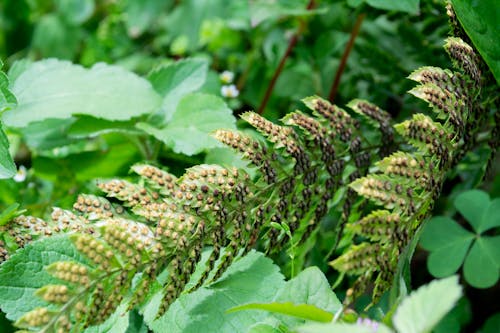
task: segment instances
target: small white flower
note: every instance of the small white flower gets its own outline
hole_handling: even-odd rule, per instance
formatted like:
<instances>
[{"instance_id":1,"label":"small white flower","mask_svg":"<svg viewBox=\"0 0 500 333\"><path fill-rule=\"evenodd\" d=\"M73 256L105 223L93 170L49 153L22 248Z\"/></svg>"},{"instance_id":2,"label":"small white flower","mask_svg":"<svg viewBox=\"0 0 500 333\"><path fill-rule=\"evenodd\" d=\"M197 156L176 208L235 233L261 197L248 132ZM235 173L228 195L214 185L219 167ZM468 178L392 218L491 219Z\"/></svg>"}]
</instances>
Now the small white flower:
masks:
<instances>
[{"instance_id":1,"label":"small white flower","mask_svg":"<svg viewBox=\"0 0 500 333\"><path fill-rule=\"evenodd\" d=\"M239 95L239 91L238 90L234 84L230 84L232 85L225 85L221 87L221 95L228 98L235 98Z\"/></svg>"},{"instance_id":2,"label":"small white flower","mask_svg":"<svg viewBox=\"0 0 500 333\"><path fill-rule=\"evenodd\" d=\"M26 179L27 175L27 170L22 164L18 169L18 170L13 179L16 182L22 182Z\"/></svg>"},{"instance_id":3,"label":"small white flower","mask_svg":"<svg viewBox=\"0 0 500 333\"><path fill-rule=\"evenodd\" d=\"M219 76L220 79L222 83L227 84L232 83L234 78L234 73L230 71L224 70Z\"/></svg>"}]
</instances>

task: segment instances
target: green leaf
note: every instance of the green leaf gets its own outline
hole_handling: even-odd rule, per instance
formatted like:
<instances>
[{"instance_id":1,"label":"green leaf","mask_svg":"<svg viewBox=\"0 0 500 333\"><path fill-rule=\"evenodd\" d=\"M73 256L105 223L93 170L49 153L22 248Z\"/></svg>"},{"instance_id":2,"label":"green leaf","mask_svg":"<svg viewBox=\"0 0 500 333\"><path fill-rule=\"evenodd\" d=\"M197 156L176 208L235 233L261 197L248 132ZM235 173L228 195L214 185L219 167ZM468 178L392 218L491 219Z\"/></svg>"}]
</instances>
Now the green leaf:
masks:
<instances>
[{"instance_id":1,"label":"green leaf","mask_svg":"<svg viewBox=\"0 0 500 333\"><path fill-rule=\"evenodd\" d=\"M431 274L436 277L443 277L448 276L456 272L462 264L472 241L474 240L474 235L464 229L453 220L447 217L440 217L439 216L431 219L424 228L420 241L421 246L431 252L428 258L427 265Z\"/></svg>"},{"instance_id":2,"label":"green leaf","mask_svg":"<svg viewBox=\"0 0 500 333\"><path fill-rule=\"evenodd\" d=\"M187 94L198 90L204 83L206 79L208 69L208 65L206 61L202 59L186 59L159 68L153 71L148 75L148 79L152 84L155 90L163 97L162 108L164 115L165 121L169 121L173 115L181 98Z\"/></svg>"},{"instance_id":3,"label":"green leaf","mask_svg":"<svg viewBox=\"0 0 500 333\"><path fill-rule=\"evenodd\" d=\"M269 324L261 323L251 326L247 333L283 333L283 331Z\"/></svg>"},{"instance_id":4,"label":"green leaf","mask_svg":"<svg viewBox=\"0 0 500 333\"><path fill-rule=\"evenodd\" d=\"M18 216L21 212L18 211L19 205L19 203L13 203L3 210L0 214L0 226L7 224L13 217Z\"/></svg>"},{"instance_id":5,"label":"green leaf","mask_svg":"<svg viewBox=\"0 0 500 333\"><path fill-rule=\"evenodd\" d=\"M161 14L168 2L161 0L129 0L125 2L126 23L129 35L134 38L138 37L146 30L151 27L157 17Z\"/></svg>"},{"instance_id":6,"label":"green leaf","mask_svg":"<svg viewBox=\"0 0 500 333\"><path fill-rule=\"evenodd\" d=\"M492 201L491 201L483 217L481 225L478 229L477 231L481 233L492 228L500 226L500 198L498 198Z\"/></svg>"},{"instance_id":7,"label":"green leaf","mask_svg":"<svg viewBox=\"0 0 500 333\"><path fill-rule=\"evenodd\" d=\"M136 120L117 121L113 121L97 118L90 116L80 116L69 126L68 135L72 138L87 138L109 133L121 133L131 135L138 135L143 132L135 128Z\"/></svg>"},{"instance_id":8,"label":"green leaf","mask_svg":"<svg viewBox=\"0 0 500 333\"><path fill-rule=\"evenodd\" d=\"M373 7L386 10L407 12L411 14L419 14L419 8L420 0L363 0L368 4ZM351 6L359 6L360 1L351 1Z\"/></svg>"},{"instance_id":9,"label":"green leaf","mask_svg":"<svg viewBox=\"0 0 500 333\"><path fill-rule=\"evenodd\" d=\"M312 305L334 315L342 306L336 295L331 289L330 285L323 272L318 267L308 267L291 280L287 282L285 286L278 293L275 299L276 302L292 302L296 304L302 303Z\"/></svg>"},{"instance_id":10,"label":"green leaf","mask_svg":"<svg viewBox=\"0 0 500 333\"><path fill-rule=\"evenodd\" d=\"M500 32L498 4L497 0L482 0L478 1L464 0L452 0L453 7L459 20L467 34L489 67L499 85L500 83L500 45L498 42L498 36L500 36Z\"/></svg>"},{"instance_id":11,"label":"green leaf","mask_svg":"<svg viewBox=\"0 0 500 333\"><path fill-rule=\"evenodd\" d=\"M4 120L7 125L21 128L31 122L52 118L64 119L76 114L84 114L111 120L124 120L157 110L162 101L149 82L119 67L99 63L88 69L63 61L49 59L34 63L16 79L11 88L18 100L18 105L15 109L4 112Z\"/></svg>"},{"instance_id":12,"label":"green leaf","mask_svg":"<svg viewBox=\"0 0 500 333\"><path fill-rule=\"evenodd\" d=\"M140 123L136 126L140 129L162 141L176 152L191 155L198 153L209 148L219 147L222 145L218 141L211 137L210 133L220 128L231 129L235 129L235 120L231 111L222 99L216 96L200 93L193 93L182 98L179 103L176 111L169 123L164 127L160 129L146 123Z\"/></svg>"},{"instance_id":13,"label":"green leaf","mask_svg":"<svg viewBox=\"0 0 500 333\"><path fill-rule=\"evenodd\" d=\"M382 333L389 333L394 332L382 324L378 325L376 330L372 327L356 324L338 323L318 324L308 324L300 327L295 330L299 333L375 333L373 332Z\"/></svg>"},{"instance_id":14,"label":"green leaf","mask_svg":"<svg viewBox=\"0 0 500 333\"><path fill-rule=\"evenodd\" d=\"M58 11L64 19L74 24L80 24L87 20L87 19L91 17L95 7L94 0L56 0L55 3Z\"/></svg>"},{"instance_id":15,"label":"green leaf","mask_svg":"<svg viewBox=\"0 0 500 333\"><path fill-rule=\"evenodd\" d=\"M43 238L38 241L32 242L12 255L9 260L0 265L0 307L6 314L9 319L14 321L20 318L24 314L38 307L46 305L44 301L39 298L34 296L34 292L45 285L60 282L43 268L57 261L75 261L83 263L87 262L85 258L76 250L68 237L59 236Z\"/></svg>"},{"instance_id":16,"label":"green leaf","mask_svg":"<svg viewBox=\"0 0 500 333\"><path fill-rule=\"evenodd\" d=\"M497 313L489 317L479 333L496 333L500 331L500 312L497 312Z\"/></svg>"},{"instance_id":17,"label":"green leaf","mask_svg":"<svg viewBox=\"0 0 500 333\"><path fill-rule=\"evenodd\" d=\"M433 327L437 325L442 318L453 308L462 294L462 289L458 281L457 275L445 279L435 280L411 293L401 304L398 308L393 318L394 327L397 329L398 333L423 333L430 332Z\"/></svg>"},{"instance_id":18,"label":"green leaf","mask_svg":"<svg viewBox=\"0 0 500 333\"><path fill-rule=\"evenodd\" d=\"M483 191L477 190L471 190L462 193L455 198L454 204L456 208L460 213L473 227L476 232L480 233L482 221L487 209L489 205L489 198L488 194Z\"/></svg>"},{"instance_id":19,"label":"green leaf","mask_svg":"<svg viewBox=\"0 0 500 333\"><path fill-rule=\"evenodd\" d=\"M477 288L488 288L496 284L500 275L500 236L494 237L481 237L477 239L466 259L464 265L464 276L468 283Z\"/></svg>"},{"instance_id":20,"label":"green leaf","mask_svg":"<svg viewBox=\"0 0 500 333\"><path fill-rule=\"evenodd\" d=\"M0 179L13 177L16 173L16 167L13 161L9 151L9 143L7 137L3 131L2 127L2 123L0 120Z\"/></svg>"},{"instance_id":21,"label":"green leaf","mask_svg":"<svg viewBox=\"0 0 500 333\"><path fill-rule=\"evenodd\" d=\"M307 304L295 304L291 302L282 303L275 302L271 303L251 303L235 307L228 310L227 313L232 313L237 311L246 310L264 310L275 313L284 314L290 316L296 317L302 319L328 323L333 319L333 314L329 312L323 310L315 306Z\"/></svg>"},{"instance_id":22,"label":"green leaf","mask_svg":"<svg viewBox=\"0 0 500 333\"><path fill-rule=\"evenodd\" d=\"M82 37L82 31L78 29L78 27L70 25L65 21L61 15L53 14L46 14L40 18L36 24L35 29L33 34L32 47L35 52L40 53L42 57L47 58L51 57L70 60L74 58L79 48Z\"/></svg>"},{"instance_id":23,"label":"green leaf","mask_svg":"<svg viewBox=\"0 0 500 333\"><path fill-rule=\"evenodd\" d=\"M144 315L145 320L150 328L156 332L183 333L211 332L224 333L246 333L249 327L262 320L266 317L266 313L250 312L241 312L226 314L225 311L231 308L245 303L256 302L260 303L272 301L276 291L284 286L284 278L279 271L279 267L273 264L271 260L260 253L254 251L233 263L220 280L208 287L203 287L192 293L183 295L171 306L166 314L158 320L153 320L162 294L156 295L146 308Z\"/></svg>"}]
</instances>

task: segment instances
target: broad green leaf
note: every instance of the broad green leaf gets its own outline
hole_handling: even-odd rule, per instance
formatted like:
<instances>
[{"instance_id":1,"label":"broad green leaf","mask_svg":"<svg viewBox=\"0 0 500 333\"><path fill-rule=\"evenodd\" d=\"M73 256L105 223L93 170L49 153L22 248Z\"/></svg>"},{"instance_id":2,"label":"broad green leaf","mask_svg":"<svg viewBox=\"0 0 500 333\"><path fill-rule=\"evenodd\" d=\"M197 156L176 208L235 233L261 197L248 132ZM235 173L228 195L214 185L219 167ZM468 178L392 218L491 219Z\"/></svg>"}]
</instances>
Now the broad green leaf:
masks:
<instances>
[{"instance_id":1,"label":"broad green leaf","mask_svg":"<svg viewBox=\"0 0 500 333\"><path fill-rule=\"evenodd\" d=\"M202 59L187 59L160 67L149 74L148 79L151 83L156 91L163 97L162 108L164 120L168 122L172 117L181 98L187 94L198 90L205 82L208 69L208 65L206 61Z\"/></svg>"},{"instance_id":2,"label":"broad green leaf","mask_svg":"<svg viewBox=\"0 0 500 333\"><path fill-rule=\"evenodd\" d=\"M20 129L23 138L30 149L37 151L48 150L57 147L61 147L75 143L75 139L69 137L67 133L70 126L74 123L76 119L72 117L64 119L47 119L40 121L30 123L26 126Z\"/></svg>"},{"instance_id":3,"label":"broad green leaf","mask_svg":"<svg viewBox=\"0 0 500 333\"><path fill-rule=\"evenodd\" d=\"M453 7L459 20L466 32L485 61L499 84L500 84L500 43L498 43L498 36L500 36L500 26L498 23L500 19L500 12L497 0L482 0L478 1L464 0L452 0Z\"/></svg>"},{"instance_id":4,"label":"broad green leaf","mask_svg":"<svg viewBox=\"0 0 500 333\"><path fill-rule=\"evenodd\" d=\"M321 309L334 315L342 306L335 294L331 289L330 285L323 272L318 267L309 267L302 271L295 277L286 283L286 286L279 291L274 301L277 302L291 302L297 304L309 304Z\"/></svg>"},{"instance_id":5,"label":"broad green leaf","mask_svg":"<svg viewBox=\"0 0 500 333\"><path fill-rule=\"evenodd\" d=\"M442 318L453 308L463 292L456 275L445 279L435 280L427 285L421 287L404 299L396 311L393 318L394 327L397 329L398 333L425 333L430 332L433 327L437 325Z\"/></svg>"},{"instance_id":6,"label":"broad green leaf","mask_svg":"<svg viewBox=\"0 0 500 333\"><path fill-rule=\"evenodd\" d=\"M471 190L462 193L455 198L454 204L456 208L460 213L473 227L476 232L480 233L482 221L490 202L488 194L483 191L477 190Z\"/></svg>"},{"instance_id":7,"label":"broad green leaf","mask_svg":"<svg viewBox=\"0 0 500 333\"><path fill-rule=\"evenodd\" d=\"M100 63L89 69L64 61L49 59L33 63L12 83L12 90L18 100L18 105L15 109L7 111L3 116L5 123L10 126L17 127L22 127L31 122L52 118L64 119L76 114L83 114L110 120L125 120L155 111L160 107L161 99L149 82L119 67Z\"/></svg>"},{"instance_id":8,"label":"broad green leaf","mask_svg":"<svg viewBox=\"0 0 500 333\"><path fill-rule=\"evenodd\" d=\"M16 172L16 167L13 161L9 151L9 143L7 137L3 131L2 127L2 123L0 120L0 179L6 178L10 178L14 176Z\"/></svg>"},{"instance_id":9,"label":"broad green leaf","mask_svg":"<svg viewBox=\"0 0 500 333\"><path fill-rule=\"evenodd\" d=\"M407 12L411 14L418 14L419 8L420 0L351 0L347 2L354 7L359 6L363 2L365 2L371 6L380 9L388 10L393 11L398 11Z\"/></svg>"},{"instance_id":10,"label":"broad green leaf","mask_svg":"<svg viewBox=\"0 0 500 333\"><path fill-rule=\"evenodd\" d=\"M299 333L375 333L389 333L394 332L383 324L378 324L376 330L373 325L372 327L359 324L336 323L332 323L324 324L314 323L316 324L309 324L299 327L295 330Z\"/></svg>"},{"instance_id":11,"label":"broad green leaf","mask_svg":"<svg viewBox=\"0 0 500 333\"><path fill-rule=\"evenodd\" d=\"M51 284L58 283L58 280L47 273L44 267L58 261L75 261L83 263L87 263L86 259L75 249L69 238L62 236L56 236L54 237L44 238L29 244L12 255L9 260L0 265L0 306L10 320L17 320L24 314L37 307L44 306L46 303L39 298L34 296L34 292L39 288L47 284Z\"/></svg>"},{"instance_id":12,"label":"broad green leaf","mask_svg":"<svg viewBox=\"0 0 500 333\"><path fill-rule=\"evenodd\" d=\"M247 333L283 333L281 330L269 324L261 323L251 326Z\"/></svg>"},{"instance_id":13,"label":"broad green leaf","mask_svg":"<svg viewBox=\"0 0 500 333\"><path fill-rule=\"evenodd\" d=\"M249 311L226 314L226 310L239 305L252 302L268 302L272 300L277 290L284 286L284 278L279 271L278 267L262 254L252 250L250 254L234 262L224 274L222 278L215 283L207 287L203 287L192 293L183 295L171 305L167 313L158 320L154 320L155 310L159 304L160 294L156 295L147 308L144 315L145 320L148 324L149 328L156 332L183 333L211 332L224 333L246 333L249 327L262 320L268 315L263 312Z\"/></svg>"},{"instance_id":14,"label":"broad green leaf","mask_svg":"<svg viewBox=\"0 0 500 333\"><path fill-rule=\"evenodd\" d=\"M74 24L78 24L82 23L91 17L95 7L94 0L54 0L58 11L64 19Z\"/></svg>"},{"instance_id":15,"label":"broad green leaf","mask_svg":"<svg viewBox=\"0 0 500 333\"><path fill-rule=\"evenodd\" d=\"M485 213L480 227L478 228L478 232L481 233L494 227L500 227L500 198L498 198L490 202L490 204Z\"/></svg>"},{"instance_id":16,"label":"broad green leaf","mask_svg":"<svg viewBox=\"0 0 500 333\"><path fill-rule=\"evenodd\" d=\"M312 305L306 304L295 304L291 302L282 303L274 302L272 303L251 303L235 307L227 311L227 313L232 313L237 311L248 310L263 310L268 311L274 313L284 314L290 316L296 317L302 319L328 323L332 321L333 317L333 314L317 307Z\"/></svg>"},{"instance_id":17,"label":"broad green leaf","mask_svg":"<svg viewBox=\"0 0 500 333\"><path fill-rule=\"evenodd\" d=\"M235 129L235 119L232 112L221 98L211 95L200 93L194 93L185 96L180 100L175 113L169 123L164 128L158 128L146 123L139 123L137 127L152 135L163 142L174 150L174 152L192 155L209 148L219 147L222 145L210 135L214 131L221 128L230 129Z\"/></svg>"},{"instance_id":18,"label":"broad green leaf","mask_svg":"<svg viewBox=\"0 0 500 333\"><path fill-rule=\"evenodd\" d=\"M488 288L496 284L500 276L500 236L494 237L481 237L477 239L466 259L464 265L464 276L468 283L477 288Z\"/></svg>"}]
</instances>

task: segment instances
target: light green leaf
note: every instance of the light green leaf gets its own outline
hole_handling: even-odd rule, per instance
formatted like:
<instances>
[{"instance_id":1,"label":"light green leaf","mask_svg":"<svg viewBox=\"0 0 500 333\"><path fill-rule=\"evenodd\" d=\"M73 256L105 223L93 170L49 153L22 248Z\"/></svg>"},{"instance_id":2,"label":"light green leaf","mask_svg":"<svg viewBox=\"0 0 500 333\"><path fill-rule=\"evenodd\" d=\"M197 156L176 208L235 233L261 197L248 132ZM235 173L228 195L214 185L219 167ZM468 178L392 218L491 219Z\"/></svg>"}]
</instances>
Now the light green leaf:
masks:
<instances>
[{"instance_id":1,"label":"light green leaf","mask_svg":"<svg viewBox=\"0 0 500 333\"><path fill-rule=\"evenodd\" d=\"M247 333L283 333L281 330L269 324L261 323L251 326Z\"/></svg>"},{"instance_id":2,"label":"light green leaf","mask_svg":"<svg viewBox=\"0 0 500 333\"><path fill-rule=\"evenodd\" d=\"M334 315L315 306L307 304L295 304L291 302L282 303L274 302L272 303L251 303L235 307L227 311L227 313L232 313L237 311L248 310L263 310L275 313L284 314L290 316L296 317L302 319L328 323L332 321Z\"/></svg>"},{"instance_id":3,"label":"light green leaf","mask_svg":"<svg viewBox=\"0 0 500 333\"><path fill-rule=\"evenodd\" d=\"M13 203L0 212L0 226L7 224L12 218L21 214L22 213L18 211L19 205L19 203Z\"/></svg>"},{"instance_id":4,"label":"light green leaf","mask_svg":"<svg viewBox=\"0 0 500 333\"><path fill-rule=\"evenodd\" d=\"M300 303L312 305L334 315L342 306L335 294L331 289L330 285L323 272L318 267L308 267L291 280L287 282L285 287L279 291L275 299L276 302L292 302L299 305Z\"/></svg>"},{"instance_id":5,"label":"light green leaf","mask_svg":"<svg viewBox=\"0 0 500 333\"><path fill-rule=\"evenodd\" d=\"M91 17L95 7L94 0L56 0L55 3L58 11L64 19L74 24L78 24L82 23Z\"/></svg>"},{"instance_id":6,"label":"light green leaf","mask_svg":"<svg viewBox=\"0 0 500 333\"><path fill-rule=\"evenodd\" d=\"M151 72L148 77L154 88L163 98L162 107L164 115L165 121L169 121L173 115L181 98L187 94L195 91L202 87L206 79L208 69L208 65L206 61L202 59L186 59L159 68Z\"/></svg>"},{"instance_id":7,"label":"light green leaf","mask_svg":"<svg viewBox=\"0 0 500 333\"><path fill-rule=\"evenodd\" d=\"M15 321L27 312L47 304L41 299L34 296L34 292L45 285L58 283L58 280L47 273L44 267L58 261L75 261L83 263L87 263L87 261L74 247L68 237L62 236L54 236L36 241L29 244L12 255L9 260L0 265L0 307L2 311L6 313L8 319Z\"/></svg>"},{"instance_id":8,"label":"light green leaf","mask_svg":"<svg viewBox=\"0 0 500 333\"><path fill-rule=\"evenodd\" d=\"M264 312L249 311L226 314L226 310L241 304L253 302L268 302L272 300L277 290L284 286L284 278L279 271L279 267L273 264L271 260L260 253L253 251L251 253L232 264L219 281L207 287L203 287L192 293L182 295L175 303L171 305L167 313L158 320L154 320L155 310L159 303L161 295L157 295L150 303L144 315L145 320L150 328L156 332L183 333L196 333L200 332L209 333L246 333L249 327L262 320L267 316Z\"/></svg>"},{"instance_id":9,"label":"light green leaf","mask_svg":"<svg viewBox=\"0 0 500 333\"><path fill-rule=\"evenodd\" d=\"M487 209L489 205L490 200L488 194L483 191L477 190L471 190L462 193L455 198L454 204L456 208L460 213L473 227L476 232L480 233L482 221Z\"/></svg>"},{"instance_id":10,"label":"light green leaf","mask_svg":"<svg viewBox=\"0 0 500 333\"><path fill-rule=\"evenodd\" d=\"M410 296L404 299L398 308L393 318L393 322L395 327L399 333L425 333L430 332L433 327L437 325L442 318L453 308L462 294L462 289L458 281L457 275L445 279L435 280L411 293Z\"/></svg>"},{"instance_id":11,"label":"light green leaf","mask_svg":"<svg viewBox=\"0 0 500 333\"><path fill-rule=\"evenodd\" d=\"M496 284L500 276L500 236L494 237L481 237L477 239L466 259L464 265L464 276L468 283L477 288L488 288Z\"/></svg>"},{"instance_id":12,"label":"light green leaf","mask_svg":"<svg viewBox=\"0 0 500 333\"><path fill-rule=\"evenodd\" d=\"M210 135L214 130L222 128L229 129L235 129L235 119L231 111L222 99L216 96L200 93L194 93L185 96L180 101L176 111L171 120L165 127L160 129L146 123L140 123L136 126L140 129L162 141L176 152L191 155L198 153L209 148L219 147L222 145Z\"/></svg>"},{"instance_id":13,"label":"light green leaf","mask_svg":"<svg viewBox=\"0 0 500 333\"><path fill-rule=\"evenodd\" d=\"M500 36L500 26L498 23L500 19L500 14L497 0L482 0L478 1L464 0L452 0L453 7L459 20L467 34L470 38L489 67L499 85L500 83L500 43L498 43L498 36Z\"/></svg>"},{"instance_id":14,"label":"light green leaf","mask_svg":"<svg viewBox=\"0 0 500 333\"><path fill-rule=\"evenodd\" d=\"M84 138L93 137L104 134L117 132L127 134L138 135L144 132L135 128L136 120L116 121L112 121L99 118L95 118L91 116L79 116L70 126L68 130L68 136L72 138Z\"/></svg>"},{"instance_id":15,"label":"light green leaf","mask_svg":"<svg viewBox=\"0 0 500 333\"><path fill-rule=\"evenodd\" d=\"M0 120L0 179L13 177L16 173L16 167L13 161L9 151L9 143L7 137L3 131L2 127L2 123Z\"/></svg>"},{"instance_id":16,"label":"light green leaf","mask_svg":"<svg viewBox=\"0 0 500 333\"><path fill-rule=\"evenodd\" d=\"M299 333L375 333L373 332L382 333L389 333L394 332L383 324L378 324L376 331L373 327L357 324L337 323L319 324L314 324L308 324L300 327L295 330Z\"/></svg>"},{"instance_id":17,"label":"light green leaf","mask_svg":"<svg viewBox=\"0 0 500 333\"><path fill-rule=\"evenodd\" d=\"M108 65L102 63L94 65L90 70L69 62L52 59L48 59L34 63L16 79L11 88L18 100L18 105L15 109L7 111L3 117L6 124L15 127L22 127L31 122L52 118L64 119L76 114L84 114L111 120L125 120L155 111L160 107L161 99L149 82L119 67Z\"/></svg>"}]
</instances>

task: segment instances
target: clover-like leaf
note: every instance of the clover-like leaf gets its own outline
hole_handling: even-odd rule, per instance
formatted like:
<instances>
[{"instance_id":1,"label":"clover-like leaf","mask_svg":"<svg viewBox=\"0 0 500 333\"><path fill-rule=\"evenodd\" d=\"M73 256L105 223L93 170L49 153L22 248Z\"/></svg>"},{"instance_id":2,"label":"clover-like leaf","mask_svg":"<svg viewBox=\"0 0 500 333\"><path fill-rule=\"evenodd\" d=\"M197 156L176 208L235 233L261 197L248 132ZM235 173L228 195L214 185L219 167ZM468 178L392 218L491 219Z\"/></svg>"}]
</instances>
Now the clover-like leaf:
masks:
<instances>
[{"instance_id":1,"label":"clover-like leaf","mask_svg":"<svg viewBox=\"0 0 500 333\"><path fill-rule=\"evenodd\" d=\"M496 284L500 276L500 236L494 237L482 237L478 238L472 247L464 263L464 276L468 283L477 288L488 288Z\"/></svg>"},{"instance_id":2,"label":"clover-like leaf","mask_svg":"<svg viewBox=\"0 0 500 333\"><path fill-rule=\"evenodd\" d=\"M430 273L436 277L446 277L456 272L462 264L469 248L475 236L464 229L451 219L447 217L435 217L430 220L425 228L421 237L421 246L431 252L428 259L427 264Z\"/></svg>"},{"instance_id":3,"label":"clover-like leaf","mask_svg":"<svg viewBox=\"0 0 500 333\"><path fill-rule=\"evenodd\" d=\"M427 261L428 270L434 277L444 277L456 272L463 263L464 276L468 283L477 288L487 288L493 286L500 277L500 236L489 237L481 234L486 231L496 227L500 227L500 199L490 200L488 194L479 190L472 190L460 194L455 200L454 205L461 214L471 225L476 235L466 230L453 220L447 217L435 217L430 220L423 231L420 242L422 247L431 252Z\"/></svg>"}]
</instances>

